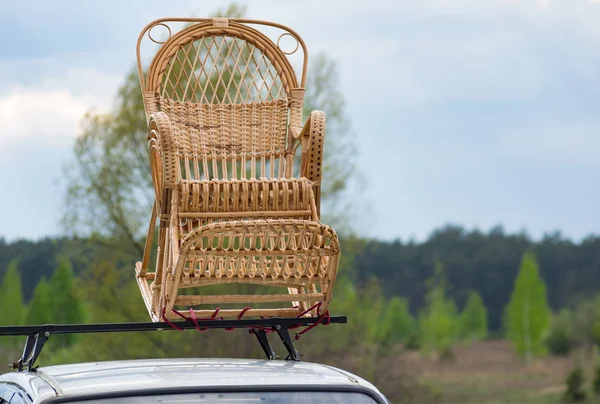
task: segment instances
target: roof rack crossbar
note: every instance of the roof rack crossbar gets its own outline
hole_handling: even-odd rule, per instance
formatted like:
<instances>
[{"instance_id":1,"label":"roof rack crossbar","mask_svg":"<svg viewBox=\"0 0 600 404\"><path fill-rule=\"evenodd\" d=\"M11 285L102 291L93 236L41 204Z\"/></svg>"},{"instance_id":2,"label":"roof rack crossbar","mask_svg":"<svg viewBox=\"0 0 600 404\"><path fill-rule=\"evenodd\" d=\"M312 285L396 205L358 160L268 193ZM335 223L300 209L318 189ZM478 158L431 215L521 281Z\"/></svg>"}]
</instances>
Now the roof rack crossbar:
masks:
<instances>
[{"instance_id":1,"label":"roof rack crossbar","mask_svg":"<svg viewBox=\"0 0 600 404\"><path fill-rule=\"evenodd\" d=\"M26 365L28 371L35 371L34 365L43 347L51 335L93 333L132 332L168 330L182 330L197 329L199 325L190 320L170 322L108 323L57 325L53 324L18 326L0 326L0 336L23 336L27 337L21 358L11 366L18 371L23 371ZM289 330L295 328L303 326L313 326L319 324L322 318L318 317L303 317L299 318L277 318L226 320L225 319L205 320L201 322L203 329L222 329L245 328L255 335L262 349L269 360L278 358L271 346L267 337L267 332L277 332L288 353L286 360L300 361L300 355L294 346ZM347 316L329 317L327 324L334 323L347 323Z\"/></svg>"}]
</instances>

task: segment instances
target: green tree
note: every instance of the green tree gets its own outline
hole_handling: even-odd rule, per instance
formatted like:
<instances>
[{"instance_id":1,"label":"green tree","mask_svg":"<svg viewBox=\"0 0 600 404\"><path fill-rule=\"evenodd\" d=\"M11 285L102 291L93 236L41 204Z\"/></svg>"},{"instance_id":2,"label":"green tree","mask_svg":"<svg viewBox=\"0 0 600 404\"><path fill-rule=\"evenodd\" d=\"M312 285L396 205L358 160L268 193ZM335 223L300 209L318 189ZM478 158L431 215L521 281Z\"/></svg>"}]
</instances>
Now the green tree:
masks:
<instances>
[{"instance_id":1,"label":"green tree","mask_svg":"<svg viewBox=\"0 0 600 404\"><path fill-rule=\"evenodd\" d=\"M383 314L379 327L378 341L383 345L387 345L397 343L406 343L415 330L416 324L415 320L409 311L408 299L397 297L393 297L387 305Z\"/></svg>"},{"instance_id":2,"label":"green tree","mask_svg":"<svg viewBox=\"0 0 600 404\"><path fill-rule=\"evenodd\" d=\"M420 311L418 320L421 339L421 347L424 352L438 354L447 351L457 340L459 328L457 327L458 321L458 315L455 303L446 297L446 283L442 263L436 260L434 276L427 280L428 292L425 299L426 303L425 307Z\"/></svg>"},{"instance_id":3,"label":"green tree","mask_svg":"<svg viewBox=\"0 0 600 404\"><path fill-rule=\"evenodd\" d=\"M5 325L22 325L24 318L24 309L20 276L18 271L16 262L12 261L8 266L0 287L0 312L0 324Z\"/></svg>"},{"instance_id":4,"label":"green tree","mask_svg":"<svg viewBox=\"0 0 600 404\"><path fill-rule=\"evenodd\" d=\"M460 323L461 330L460 330L462 338L470 341L477 340L482 340L486 338L488 333L487 310L481 297L477 292L471 290L465 308L461 314Z\"/></svg>"},{"instance_id":5,"label":"green tree","mask_svg":"<svg viewBox=\"0 0 600 404\"><path fill-rule=\"evenodd\" d=\"M351 224L354 220L348 220L349 216L356 213L360 196L357 192L357 186L366 187L356 168L357 158L359 154L356 146L354 133L351 129L350 120L345 109L345 99L340 90L338 64L325 54L318 53L310 58L305 95L304 112L305 119L311 111L316 110L324 111L326 115L326 131L324 151L321 208L325 221L335 227L338 232L345 233L350 233L354 230Z\"/></svg>"},{"instance_id":6,"label":"green tree","mask_svg":"<svg viewBox=\"0 0 600 404\"><path fill-rule=\"evenodd\" d=\"M24 316L24 307L22 295L21 282L16 261L12 261L8 266L5 274L0 285L0 325L19 325L23 324ZM0 353L5 355L4 360L13 360L16 358L13 357L21 346L22 340L16 337L2 337L0 340Z\"/></svg>"},{"instance_id":7,"label":"green tree","mask_svg":"<svg viewBox=\"0 0 600 404\"><path fill-rule=\"evenodd\" d=\"M359 319L355 320L355 324L360 324L360 326L365 332L365 336L364 341L369 343L376 344L379 330L379 326L385 305L385 301L381 292L380 281L375 278L371 278L367 284L358 290L358 305L352 310Z\"/></svg>"},{"instance_id":8,"label":"green tree","mask_svg":"<svg viewBox=\"0 0 600 404\"><path fill-rule=\"evenodd\" d=\"M335 296L329 307L331 315L348 315L348 322L344 327L343 333L333 327L324 327L319 332L323 337L322 343L308 345L303 349L307 352L317 353L332 352L346 352L353 347L378 343L379 330L385 302L381 294L381 289L376 279L370 279L364 287L359 287L346 276L342 276L337 279L334 291Z\"/></svg>"},{"instance_id":9,"label":"green tree","mask_svg":"<svg viewBox=\"0 0 600 404\"><path fill-rule=\"evenodd\" d=\"M48 290L51 296L49 300L49 314L53 322L57 324L73 324L85 322L85 313L83 304L75 284L71 264L67 259L61 259L48 285ZM59 345L66 346L72 345L76 339L76 335L69 334L61 336Z\"/></svg>"},{"instance_id":10,"label":"green tree","mask_svg":"<svg viewBox=\"0 0 600 404\"><path fill-rule=\"evenodd\" d=\"M52 301L50 293L50 288L48 283L45 279L41 279L34 289L33 296L28 306L25 318L25 323L30 325L47 324L52 322L52 313L51 311Z\"/></svg>"},{"instance_id":11,"label":"green tree","mask_svg":"<svg viewBox=\"0 0 600 404\"><path fill-rule=\"evenodd\" d=\"M513 292L506 311L506 319L507 335L512 341L517 352L529 362L534 355L540 355L546 353L546 348L543 342L544 336L550 322L550 310L547 302L545 285L539 274L538 266L535 256L532 252L527 252L523 255L519 273L515 281Z\"/></svg>"}]
</instances>

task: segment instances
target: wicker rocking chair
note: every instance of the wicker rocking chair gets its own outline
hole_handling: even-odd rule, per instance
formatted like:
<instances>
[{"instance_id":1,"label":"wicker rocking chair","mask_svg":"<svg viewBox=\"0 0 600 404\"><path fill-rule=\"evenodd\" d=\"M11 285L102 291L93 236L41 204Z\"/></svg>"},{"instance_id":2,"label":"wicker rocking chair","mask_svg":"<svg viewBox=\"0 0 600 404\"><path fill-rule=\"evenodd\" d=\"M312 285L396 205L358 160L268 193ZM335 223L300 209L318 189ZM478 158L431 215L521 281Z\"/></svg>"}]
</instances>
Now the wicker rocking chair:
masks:
<instances>
[{"instance_id":1,"label":"wicker rocking chair","mask_svg":"<svg viewBox=\"0 0 600 404\"><path fill-rule=\"evenodd\" d=\"M295 32L278 24L252 20L215 18L211 19L160 19L147 25L138 37L137 60L148 126L149 153L155 196L143 259L136 263L136 275L142 296L152 320L173 319L180 313L186 316L211 317L220 306L219 317L237 317L321 315L327 311L336 277L340 248L335 230L320 222L319 204L325 123L324 112L313 111L303 126L302 118L305 77L307 65L305 44ZM288 58L278 45L283 36L294 38L302 53L302 72L299 82ZM147 37L159 46L147 69L142 64L140 47ZM254 26L284 31L275 44ZM151 33L159 25L169 37L159 42ZM185 25L178 33L171 32L173 23ZM148 269L151 259L156 261L154 272ZM158 235L158 249L152 242L156 231ZM299 147L301 151L300 161L294 161ZM232 288L238 294L224 294ZM236 288L231 284L247 284Z\"/></svg>"}]
</instances>

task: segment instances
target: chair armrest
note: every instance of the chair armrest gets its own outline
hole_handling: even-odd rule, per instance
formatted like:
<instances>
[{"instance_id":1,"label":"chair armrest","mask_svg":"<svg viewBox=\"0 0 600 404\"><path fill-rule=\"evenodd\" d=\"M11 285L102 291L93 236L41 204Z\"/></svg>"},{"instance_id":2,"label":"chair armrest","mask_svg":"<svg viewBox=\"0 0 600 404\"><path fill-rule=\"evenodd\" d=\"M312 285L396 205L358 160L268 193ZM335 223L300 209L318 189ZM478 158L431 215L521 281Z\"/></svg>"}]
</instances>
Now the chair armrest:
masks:
<instances>
[{"instance_id":1,"label":"chair armrest","mask_svg":"<svg viewBox=\"0 0 600 404\"><path fill-rule=\"evenodd\" d=\"M325 137L325 125L326 117L324 112L315 110L311 112L299 135L302 145L302 149L300 175L310 180L313 184L313 189L317 211L317 214L320 218L320 207L321 187L323 152Z\"/></svg>"},{"instance_id":2,"label":"chair armrest","mask_svg":"<svg viewBox=\"0 0 600 404\"><path fill-rule=\"evenodd\" d=\"M179 180L179 172L177 164L176 144L169 117L163 112L159 111L150 115L148 122L148 139L150 151L156 150L160 159L161 166L162 186L168 188L173 188Z\"/></svg>"},{"instance_id":3,"label":"chair armrest","mask_svg":"<svg viewBox=\"0 0 600 404\"><path fill-rule=\"evenodd\" d=\"M168 218L171 208L171 200L172 190L178 182L180 175L177 163L176 145L169 117L163 112L159 111L151 114L148 120L148 136L147 136L150 158L151 173L155 192L157 207L157 211L159 215L161 227L168 225Z\"/></svg>"}]
</instances>

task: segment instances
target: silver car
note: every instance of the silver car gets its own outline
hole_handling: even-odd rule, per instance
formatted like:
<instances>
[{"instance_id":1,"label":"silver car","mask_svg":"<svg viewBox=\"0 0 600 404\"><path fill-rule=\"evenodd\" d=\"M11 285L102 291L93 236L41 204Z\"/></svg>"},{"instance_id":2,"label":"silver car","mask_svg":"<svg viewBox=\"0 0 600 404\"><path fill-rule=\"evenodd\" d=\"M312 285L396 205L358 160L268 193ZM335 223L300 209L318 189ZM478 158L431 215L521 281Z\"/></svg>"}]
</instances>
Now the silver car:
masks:
<instances>
[{"instance_id":1,"label":"silver car","mask_svg":"<svg viewBox=\"0 0 600 404\"><path fill-rule=\"evenodd\" d=\"M109 403L264 403L290 404L311 403L367 404L390 403L372 384L351 373L329 366L305 362L270 360L233 359L162 359L158 360L132 360L59 365L38 368L32 371L11 372L0 376L0 403L60 403L64 402Z\"/></svg>"}]
</instances>

